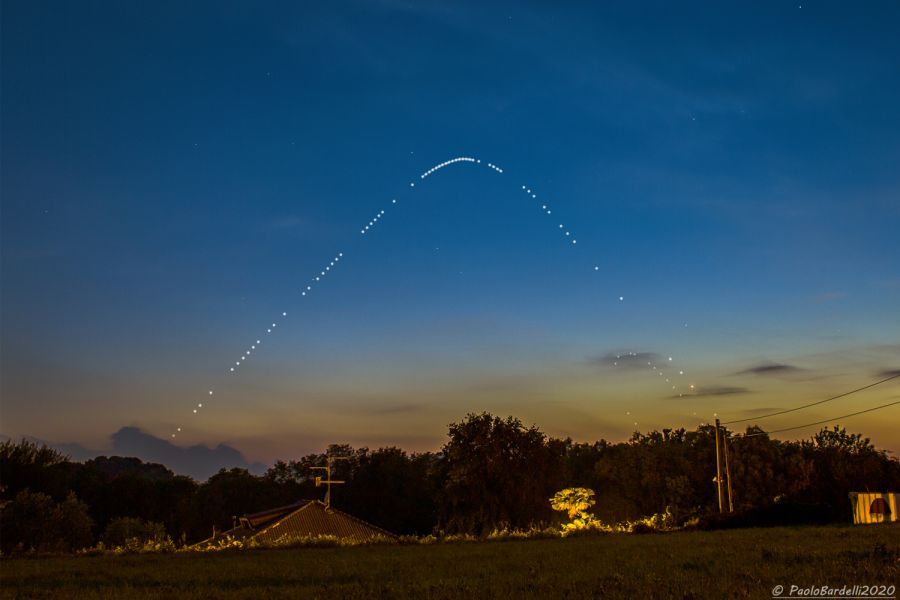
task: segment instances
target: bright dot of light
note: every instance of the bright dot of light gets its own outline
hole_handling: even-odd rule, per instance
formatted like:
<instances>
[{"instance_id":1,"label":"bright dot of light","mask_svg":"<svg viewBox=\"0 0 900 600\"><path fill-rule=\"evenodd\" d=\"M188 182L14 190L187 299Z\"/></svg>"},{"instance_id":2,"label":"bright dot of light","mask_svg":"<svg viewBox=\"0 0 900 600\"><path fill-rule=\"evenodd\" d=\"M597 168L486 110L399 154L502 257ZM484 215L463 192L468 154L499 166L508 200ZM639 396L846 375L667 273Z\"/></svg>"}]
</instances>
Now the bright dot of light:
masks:
<instances>
[{"instance_id":1,"label":"bright dot of light","mask_svg":"<svg viewBox=\"0 0 900 600\"><path fill-rule=\"evenodd\" d=\"M209 395L213 395L213 391L211 390L209 390Z\"/></svg>"},{"instance_id":2,"label":"bright dot of light","mask_svg":"<svg viewBox=\"0 0 900 600\"><path fill-rule=\"evenodd\" d=\"M622 297L621 295L619 298L620 301L623 301L624 299L623 295Z\"/></svg>"},{"instance_id":3,"label":"bright dot of light","mask_svg":"<svg viewBox=\"0 0 900 600\"><path fill-rule=\"evenodd\" d=\"M599 270L599 266L595 266L594 269L596 271L598 271Z\"/></svg>"},{"instance_id":4,"label":"bright dot of light","mask_svg":"<svg viewBox=\"0 0 900 600\"><path fill-rule=\"evenodd\" d=\"M287 314L288 313L284 312L283 311L282 316L286 316Z\"/></svg>"}]
</instances>

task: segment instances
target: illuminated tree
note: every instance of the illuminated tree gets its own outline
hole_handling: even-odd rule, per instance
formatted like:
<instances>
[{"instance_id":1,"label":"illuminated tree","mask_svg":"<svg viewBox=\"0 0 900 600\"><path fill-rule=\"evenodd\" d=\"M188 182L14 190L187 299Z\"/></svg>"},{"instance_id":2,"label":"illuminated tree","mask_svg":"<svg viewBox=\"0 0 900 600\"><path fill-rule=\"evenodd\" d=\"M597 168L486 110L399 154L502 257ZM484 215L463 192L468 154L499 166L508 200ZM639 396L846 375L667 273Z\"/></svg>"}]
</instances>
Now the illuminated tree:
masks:
<instances>
[{"instance_id":1,"label":"illuminated tree","mask_svg":"<svg viewBox=\"0 0 900 600\"><path fill-rule=\"evenodd\" d=\"M567 511L569 518L573 519L577 516L586 512L586 510L596 503L594 498L595 494L593 490L586 488L577 487L575 488L567 488L556 493L550 500L551 506L554 510L561 511Z\"/></svg>"},{"instance_id":2,"label":"illuminated tree","mask_svg":"<svg viewBox=\"0 0 900 600\"><path fill-rule=\"evenodd\" d=\"M602 523L586 510L595 504L594 498L595 494L592 489L576 487L564 489L556 493L550 500L551 507L556 511L566 511L571 521L563 525L563 536L574 532L600 528Z\"/></svg>"}]
</instances>

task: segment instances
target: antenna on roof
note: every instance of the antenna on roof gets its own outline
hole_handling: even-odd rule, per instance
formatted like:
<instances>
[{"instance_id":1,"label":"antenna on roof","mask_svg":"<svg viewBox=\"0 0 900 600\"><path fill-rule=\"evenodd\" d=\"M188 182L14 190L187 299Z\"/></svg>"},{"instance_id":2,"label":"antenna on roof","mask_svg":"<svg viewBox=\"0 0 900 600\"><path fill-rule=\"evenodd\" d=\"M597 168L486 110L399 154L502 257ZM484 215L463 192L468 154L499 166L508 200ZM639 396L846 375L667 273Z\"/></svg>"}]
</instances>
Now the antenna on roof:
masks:
<instances>
[{"instance_id":1,"label":"antenna on roof","mask_svg":"<svg viewBox=\"0 0 900 600\"><path fill-rule=\"evenodd\" d=\"M318 487L322 485L326 485L326 492L324 501L326 508L330 508L331 485L342 484L346 482L342 480L332 480L331 476L334 460L348 460L351 458L347 456L328 456L327 459L326 466L320 467L311 467L311 470L324 470L326 473L324 480L321 476L315 476L315 486Z\"/></svg>"}]
</instances>

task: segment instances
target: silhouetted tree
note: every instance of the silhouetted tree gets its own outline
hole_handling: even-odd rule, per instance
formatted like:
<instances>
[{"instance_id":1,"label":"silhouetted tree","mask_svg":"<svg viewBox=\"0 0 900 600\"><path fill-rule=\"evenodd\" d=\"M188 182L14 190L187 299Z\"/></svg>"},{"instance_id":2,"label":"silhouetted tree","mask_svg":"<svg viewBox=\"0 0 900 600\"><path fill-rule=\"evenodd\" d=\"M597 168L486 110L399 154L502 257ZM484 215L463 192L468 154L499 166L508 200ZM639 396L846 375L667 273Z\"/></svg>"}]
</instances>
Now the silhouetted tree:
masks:
<instances>
[{"instance_id":1,"label":"silhouetted tree","mask_svg":"<svg viewBox=\"0 0 900 600\"><path fill-rule=\"evenodd\" d=\"M534 426L527 428L517 419L510 417L504 420L487 413L469 414L464 421L449 425L449 442L443 447L440 474L443 483L439 499L439 526L448 532L466 532L482 534L499 527L524 528L549 521L552 514L547 499L562 486L563 457L548 446L545 435Z\"/></svg>"},{"instance_id":2,"label":"silhouetted tree","mask_svg":"<svg viewBox=\"0 0 900 600\"><path fill-rule=\"evenodd\" d=\"M66 498L66 482L71 464L66 455L46 445L23 439L17 443L10 440L0 443L0 498L13 498L21 491L26 489L42 492L58 499Z\"/></svg>"},{"instance_id":3,"label":"silhouetted tree","mask_svg":"<svg viewBox=\"0 0 900 600\"><path fill-rule=\"evenodd\" d=\"M365 449L358 453L354 470L338 497L337 506L393 533L402 534L421 534L430 533L434 526L436 517L435 492L429 473L436 456L430 453L409 455L399 448L389 447L370 452Z\"/></svg>"},{"instance_id":4,"label":"silhouetted tree","mask_svg":"<svg viewBox=\"0 0 900 600\"><path fill-rule=\"evenodd\" d=\"M851 513L849 491L879 491L900 489L900 463L896 460L890 460L886 453L878 450L861 434L850 434L843 427L834 426L831 430L824 428L810 439L800 444L801 453L809 462L812 468L809 486L800 492L801 499L812 502L823 502L829 505L835 518L845 520Z\"/></svg>"},{"instance_id":5,"label":"silhouetted tree","mask_svg":"<svg viewBox=\"0 0 900 600\"><path fill-rule=\"evenodd\" d=\"M135 541L139 543L152 542L162 542L168 537L165 527L160 523L129 517L117 517L108 524L101 538L102 542L109 546L124 546L130 541Z\"/></svg>"},{"instance_id":6,"label":"silhouetted tree","mask_svg":"<svg viewBox=\"0 0 900 600\"><path fill-rule=\"evenodd\" d=\"M71 493L61 502L57 503L49 496L43 493L21 490L12 501L5 502L0 510L0 545L4 553L29 552L69 552L83 548L93 543L92 530L93 523L88 514L87 506Z\"/></svg>"}]
</instances>

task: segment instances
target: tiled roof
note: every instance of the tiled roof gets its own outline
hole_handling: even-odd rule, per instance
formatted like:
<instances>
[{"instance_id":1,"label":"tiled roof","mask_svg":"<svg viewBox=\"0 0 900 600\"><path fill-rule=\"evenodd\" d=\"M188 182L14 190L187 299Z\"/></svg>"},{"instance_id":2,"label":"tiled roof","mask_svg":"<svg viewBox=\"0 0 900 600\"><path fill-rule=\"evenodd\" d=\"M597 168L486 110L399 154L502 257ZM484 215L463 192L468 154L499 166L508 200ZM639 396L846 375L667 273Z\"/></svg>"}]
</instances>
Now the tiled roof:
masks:
<instances>
[{"instance_id":1,"label":"tiled roof","mask_svg":"<svg viewBox=\"0 0 900 600\"><path fill-rule=\"evenodd\" d=\"M283 517L297 509L302 507L312 501L309 500L302 500L289 505L255 513L246 515L241 518L242 523L246 519L253 529L257 529L273 521Z\"/></svg>"},{"instance_id":2,"label":"tiled roof","mask_svg":"<svg viewBox=\"0 0 900 600\"><path fill-rule=\"evenodd\" d=\"M320 501L312 501L266 527L251 537L253 540L263 543L272 543L288 538L318 536L326 535L363 541L378 537L397 537L386 531L332 507L328 507Z\"/></svg>"},{"instance_id":3,"label":"tiled roof","mask_svg":"<svg viewBox=\"0 0 900 600\"><path fill-rule=\"evenodd\" d=\"M197 548L216 544L225 539L251 540L264 544L274 544L295 538L326 536L331 536L363 542L378 537L397 538L393 534L316 500L312 501L305 500L293 504L243 516L239 520L239 525L196 544Z\"/></svg>"}]
</instances>

